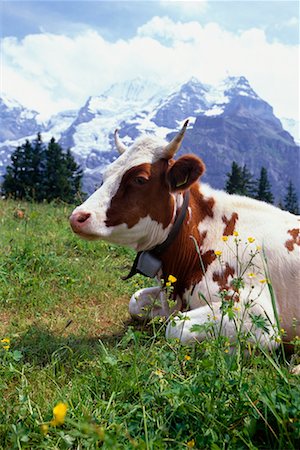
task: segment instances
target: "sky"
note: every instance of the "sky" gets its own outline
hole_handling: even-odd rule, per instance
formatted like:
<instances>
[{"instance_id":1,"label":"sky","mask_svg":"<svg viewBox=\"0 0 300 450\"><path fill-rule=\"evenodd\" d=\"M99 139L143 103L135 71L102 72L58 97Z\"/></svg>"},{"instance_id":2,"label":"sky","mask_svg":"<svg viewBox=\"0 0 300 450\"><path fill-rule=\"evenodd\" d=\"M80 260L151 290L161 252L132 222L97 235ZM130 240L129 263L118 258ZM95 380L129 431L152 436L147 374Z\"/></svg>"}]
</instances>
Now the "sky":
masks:
<instances>
[{"instance_id":1,"label":"sky","mask_svg":"<svg viewBox=\"0 0 300 450\"><path fill-rule=\"evenodd\" d=\"M79 1L70 0L58 1L26 1L0 0L1 74L1 93L18 100L22 104L41 113L42 119L63 110L81 108L90 95L99 95L112 84L140 77L145 77L164 86L185 82L193 76L205 83L216 84L227 76L245 76L257 94L272 105L276 116L299 119L299 2L286 0L276 1L269 0L261 1L250 0L236 1L221 0L167 1L141 0Z\"/></svg>"}]
</instances>

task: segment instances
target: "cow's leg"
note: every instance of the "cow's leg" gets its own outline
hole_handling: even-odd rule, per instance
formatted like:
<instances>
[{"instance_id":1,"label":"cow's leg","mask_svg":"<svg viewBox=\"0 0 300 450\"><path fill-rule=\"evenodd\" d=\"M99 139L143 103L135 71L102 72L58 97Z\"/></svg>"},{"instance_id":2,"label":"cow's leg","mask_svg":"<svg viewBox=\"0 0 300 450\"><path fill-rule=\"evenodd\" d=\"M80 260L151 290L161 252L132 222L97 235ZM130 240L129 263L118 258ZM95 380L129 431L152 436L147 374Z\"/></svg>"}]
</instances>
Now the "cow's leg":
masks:
<instances>
[{"instance_id":1,"label":"cow's leg","mask_svg":"<svg viewBox=\"0 0 300 450\"><path fill-rule=\"evenodd\" d=\"M149 320L157 316L168 317L170 313L169 307L165 293L160 286L155 286L157 287L146 288L138 290L131 298L129 304L129 312L131 316L135 319L142 320L142 321Z\"/></svg>"},{"instance_id":2,"label":"cow's leg","mask_svg":"<svg viewBox=\"0 0 300 450\"><path fill-rule=\"evenodd\" d=\"M251 314L257 316L262 315L268 328L268 332L264 331L256 326L250 316L247 309L244 314L242 307L237 308L236 316L234 320L229 320L228 314L222 314L221 308L221 302L215 302L212 307L207 305L181 314L171 319L167 327L166 334L166 338L177 338L184 344L188 344L197 341L202 341L213 336L223 335L228 337L231 342L236 342L237 332L242 331L249 334L249 341L261 343L263 346L271 348L276 346L274 338L274 327L271 326L275 319L269 310L266 316L264 308L258 304L251 306L250 310ZM191 328L195 325L199 325L202 327L195 327L193 332Z\"/></svg>"}]
</instances>

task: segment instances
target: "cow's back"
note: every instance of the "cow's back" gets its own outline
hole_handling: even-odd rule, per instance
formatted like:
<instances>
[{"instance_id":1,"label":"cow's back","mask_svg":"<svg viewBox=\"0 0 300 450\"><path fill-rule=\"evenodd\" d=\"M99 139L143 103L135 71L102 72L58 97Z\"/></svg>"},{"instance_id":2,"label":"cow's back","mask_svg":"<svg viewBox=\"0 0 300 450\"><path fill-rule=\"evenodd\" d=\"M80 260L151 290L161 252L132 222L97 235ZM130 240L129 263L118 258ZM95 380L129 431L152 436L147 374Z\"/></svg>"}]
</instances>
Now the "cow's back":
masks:
<instances>
[{"instance_id":1,"label":"cow's back","mask_svg":"<svg viewBox=\"0 0 300 450\"><path fill-rule=\"evenodd\" d=\"M200 232L207 233L203 248L203 252L210 248L222 252L222 261L230 267L236 267L236 248L234 242L238 242L239 248L239 258L244 257L244 265L251 257L251 252L257 252L257 257L252 261L256 266L260 265L260 277L250 280L254 285L269 277L274 290L282 326L290 334L300 334L299 324L293 331L293 324L300 321L300 265L300 218L264 202L236 195L230 195L223 192L214 190L205 185L200 188L205 196L215 198L214 217L206 219L205 223L199 225ZM213 278L216 277L218 262L214 262L208 271L206 279L211 282L212 289L216 289L216 283L213 283ZM221 241L224 234L229 238L226 242Z\"/></svg>"}]
</instances>

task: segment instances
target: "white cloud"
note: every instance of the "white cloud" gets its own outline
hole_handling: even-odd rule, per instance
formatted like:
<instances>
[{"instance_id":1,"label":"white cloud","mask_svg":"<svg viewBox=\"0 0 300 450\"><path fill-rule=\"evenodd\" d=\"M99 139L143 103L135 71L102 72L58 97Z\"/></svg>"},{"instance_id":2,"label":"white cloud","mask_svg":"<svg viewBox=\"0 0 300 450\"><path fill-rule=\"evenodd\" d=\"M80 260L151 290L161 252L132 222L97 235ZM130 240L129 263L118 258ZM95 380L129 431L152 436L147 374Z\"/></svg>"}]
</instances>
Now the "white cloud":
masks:
<instances>
[{"instance_id":1,"label":"white cloud","mask_svg":"<svg viewBox=\"0 0 300 450\"><path fill-rule=\"evenodd\" d=\"M255 28L236 34L226 31L214 22L203 26L197 21L175 22L167 17L155 17L138 29L135 38L108 43L98 32L92 30L79 33L73 37L49 33L30 35L19 41L15 38L4 38L2 44L2 90L25 105L40 111L45 115L64 109L82 106L89 95L96 95L100 93L112 83L140 76L155 79L164 84L170 84L183 81L193 76L198 77L201 81L214 84L229 74L246 76L257 93L273 106L277 115L298 118L298 64L299 60L298 47L268 42L263 31Z\"/></svg>"}]
</instances>

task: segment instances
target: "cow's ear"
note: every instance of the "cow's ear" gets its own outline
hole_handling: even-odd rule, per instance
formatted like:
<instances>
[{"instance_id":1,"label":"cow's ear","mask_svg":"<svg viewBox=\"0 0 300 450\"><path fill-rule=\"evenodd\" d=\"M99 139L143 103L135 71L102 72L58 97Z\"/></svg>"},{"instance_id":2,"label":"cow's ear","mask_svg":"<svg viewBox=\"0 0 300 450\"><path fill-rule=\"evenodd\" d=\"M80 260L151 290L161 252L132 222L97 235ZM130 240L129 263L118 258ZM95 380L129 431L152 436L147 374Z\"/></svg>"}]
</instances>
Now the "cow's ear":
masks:
<instances>
[{"instance_id":1,"label":"cow's ear","mask_svg":"<svg viewBox=\"0 0 300 450\"><path fill-rule=\"evenodd\" d=\"M186 155L179 158L169 169L167 173L167 180L169 184L171 192L182 191L187 189L202 175L205 170L205 166L202 160L193 155Z\"/></svg>"}]
</instances>

